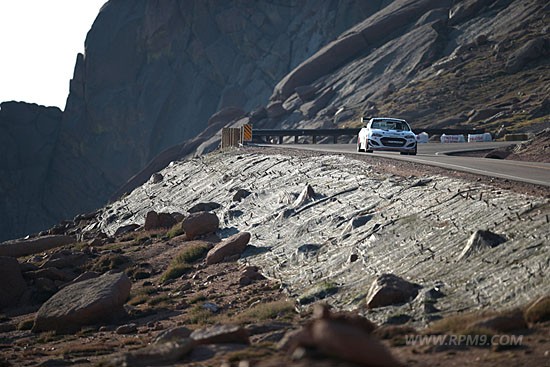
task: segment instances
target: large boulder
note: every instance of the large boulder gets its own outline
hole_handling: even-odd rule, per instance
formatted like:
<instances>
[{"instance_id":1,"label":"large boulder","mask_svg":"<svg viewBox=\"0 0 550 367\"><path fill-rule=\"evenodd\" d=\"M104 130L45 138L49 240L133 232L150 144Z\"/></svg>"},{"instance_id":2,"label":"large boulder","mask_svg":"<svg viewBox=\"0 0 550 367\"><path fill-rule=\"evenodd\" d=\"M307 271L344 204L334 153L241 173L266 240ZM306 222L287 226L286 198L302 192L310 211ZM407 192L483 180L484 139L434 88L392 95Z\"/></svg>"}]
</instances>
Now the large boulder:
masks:
<instances>
[{"instance_id":1,"label":"large boulder","mask_svg":"<svg viewBox=\"0 0 550 367\"><path fill-rule=\"evenodd\" d=\"M173 226L178 222L174 218L171 213L158 213L154 211L149 211L146 215L144 227L145 230L165 229Z\"/></svg>"},{"instance_id":2,"label":"large boulder","mask_svg":"<svg viewBox=\"0 0 550 367\"><path fill-rule=\"evenodd\" d=\"M271 98L280 101L286 100L291 94L295 92L297 87L302 87L310 84L320 77L329 73L341 66L358 54L365 51L368 45L363 36L358 33L352 33L331 42L297 67L283 78L276 86Z\"/></svg>"},{"instance_id":3,"label":"large boulder","mask_svg":"<svg viewBox=\"0 0 550 367\"><path fill-rule=\"evenodd\" d=\"M77 240L73 236L59 235L50 235L33 238L7 241L0 244L0 256L4 256L19 257L39 253L51 249L73 243Z\"/></svg>"},{"instance_id":4,"label":"large boulder","mask_svg":"<svg viewBox=\"0 0 550 367\"><path fill-rule=\"evenodd\" d=\"M181 223L181 227L185 232L186 238L189 240L195 239L199 236L215 232L219 227L219 220L216 214L208 212L198 212L189 214Z\"/></svg>"},{"instance_id":5,"label":"large boulder","mask_svg":"<svg viewBox=\"0 0 550 367\"><path fill-rule=\"evenodd\" d=\"M314 318L298 331L287 333L278 346L293 353L299 348L315 349L319 353L364 366L393 367L402 365L391 353L372 333L377 326L359 315L346 312L333 313L325 306L317 305L314 310Z\"/></svg>"},{"instance_id":6,"label":"large boulder","mask_svg":"<svg viewBox=\"0 0 550 367\"><path fill-rule=\"evenodd\" d=\"M48 331L52 330L61 333L72 333L79 330L82 326L100 323L110 323L125 315L124 304L130 293L131 281L124 273L106 273L101 276L69 285L58 292L42 305L36 315L33 328L34 332Z\"/></svg>"},{"instance_id":7,"label":"large boulder","mask_svg":"<svg viewBox=\"0 0 550 367\"><path fill-rule=\"evenodd\" d=\"M366 298L366 301L368 308L374 308L403 303L417 296L420 286L416 284L407 281L393 274L383 274L373 281Z\"/></svg>"},{"instance_id":8,"label":"large boulder","mask_svg":"<svg viewBox=\"0 0 550 367\"><path fill-rule=\"evenodd\" d=\"M0 279L3 279L0 283L0 310L4 309L4 308L16 306L20 298L27 288L26 284L22 276L20 266L17 260L11 257L0 256Z\"/></svg>"},{"instance_id":9,"label":"large boulder","mask_svg":"<svg viewBox=\"0 0 550 367\"><path fill-rule=\"evenodd\" d=\"M526 43L520 48L510 55L507 61L505 69L509 73L514 73L520 70L529 62L550 55L550 38L546 37L540 37L531 40Z\"/></svg>"},{"instance_id":10,"label":"large boulder","mask_svg":"<svg viewBox=\"0 0 550 367\"><path fill-rule=\"evenodd\" d=\"M242 232L234 235L226 239L217 245L208 252L206 259L206 263L210 265L211 264L218 263L223 261L227 258L230 258L234 256L239 256L244 251L250 240L251 236L250 232Z\"/></svg>"}]
</instances>

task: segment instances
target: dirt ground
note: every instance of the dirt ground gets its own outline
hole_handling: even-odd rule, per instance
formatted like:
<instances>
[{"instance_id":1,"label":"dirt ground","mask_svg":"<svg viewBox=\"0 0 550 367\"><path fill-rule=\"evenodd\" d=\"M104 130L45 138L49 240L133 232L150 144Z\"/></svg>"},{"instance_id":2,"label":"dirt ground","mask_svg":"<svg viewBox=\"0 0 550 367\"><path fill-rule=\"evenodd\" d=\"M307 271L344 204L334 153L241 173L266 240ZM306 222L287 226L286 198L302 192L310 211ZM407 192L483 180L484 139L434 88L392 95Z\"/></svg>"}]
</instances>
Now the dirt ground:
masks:
<instances>
[{"instance_id":1,"label":"dirt ground","mask_svg":"<svg viewBox=\"0 0 550 367\"><path fill-rule=\"evenodd\" d=\"M178 366L326 366L352 367L357 365L323 355L321 351L309 351L298 358L278 349L277 345L286 332L297 329L312 317L309 311L296 312L294 301L290 300L277 282L266 279L245 286L239 285L239 271L243 266L235 262L209 265L199 260L185 276L163 284L160 280L162 272L154 272L152 277L134 282L127 319L118 324L84 328L75 335L57 335L53 332L33 333L27 327L35 312L4 315L0 324L0 366L110 366L119 354L145 347L166 329L183 325L192 330L214 324L239 324L247 328L251 334L250 345L234 344L200 346L178 362L169 365ZM550 361L550 322L536 325L515 335L522 337L520 345L511 347L500 346L432 345L407 345L402 336L396 335L383 342L403 364L409 366L548 366ZM136 264L146 263L155 269L166 269L175 255L186 244L179 237L168 241L151 236L152 242L144 252L133 246L116 246ZM116 333L118 325L132 322L137 325L137 330L128 334ZM214 313L202 307L206 304L214 304L219 309ZM423 330L409 330L409 336L426 334ZM275 307L270 313L258 305ZM142 293L149 296L141 302L137 299Z\"/></svg>"}]
</instances>

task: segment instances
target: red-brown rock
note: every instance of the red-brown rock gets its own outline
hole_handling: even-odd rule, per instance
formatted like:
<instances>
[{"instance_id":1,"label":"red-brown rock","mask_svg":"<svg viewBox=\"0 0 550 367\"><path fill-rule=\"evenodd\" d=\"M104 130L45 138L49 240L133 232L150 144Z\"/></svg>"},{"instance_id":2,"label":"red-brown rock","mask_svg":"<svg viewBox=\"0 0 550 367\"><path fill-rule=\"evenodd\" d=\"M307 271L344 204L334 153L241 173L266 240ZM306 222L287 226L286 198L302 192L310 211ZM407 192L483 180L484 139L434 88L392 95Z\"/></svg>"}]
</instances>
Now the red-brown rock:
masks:
<instances>
[{"instance_id":1,"label":"red-brown rock","mask_svg":"<svg viewBox=\"0 0 550 367\"><path fill-rule=\"evenodd\" d=\"M208 212L198 212L196 213L192 213L184 219L181 225L182 228L185 232L187 240L191 240L196 238L199 236L215 232L219 227L219 220L216 214Z\"/></svg>"},{"instance_id":2,"label":"red-brown rock","mask_svg":"<svg viewBox=\"0 0 550 367\"><path fill-rule=\"evenodd\" d=\"M249 232L241 232L230 237L218 244L212 249L208 253L206 258L206 262L208 265L221 262L225 259L232 256L239 255L243 252L250 240L251 236Z\"/></svg>"}]
</instances>

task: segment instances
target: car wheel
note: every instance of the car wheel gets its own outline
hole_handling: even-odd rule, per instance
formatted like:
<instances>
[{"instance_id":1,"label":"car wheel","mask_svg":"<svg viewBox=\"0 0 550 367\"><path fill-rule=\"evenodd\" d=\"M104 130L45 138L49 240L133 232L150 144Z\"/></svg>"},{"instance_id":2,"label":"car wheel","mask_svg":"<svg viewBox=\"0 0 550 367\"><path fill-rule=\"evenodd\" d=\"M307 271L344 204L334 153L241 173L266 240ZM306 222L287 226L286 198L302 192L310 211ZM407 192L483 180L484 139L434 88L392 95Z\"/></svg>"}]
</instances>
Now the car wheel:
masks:
<instances>
[{"instance_id":1,"label":"car wheel","mask_svg":"<svg viewBox=\"0 0 550 367\"><path fill-rule=\"evenodd\" d=\"M366 146L364 152L367 153L372 153L373 151L374 150L370 149L370 145L368 140L367 139Z\"/></svg>"}]
</instances>

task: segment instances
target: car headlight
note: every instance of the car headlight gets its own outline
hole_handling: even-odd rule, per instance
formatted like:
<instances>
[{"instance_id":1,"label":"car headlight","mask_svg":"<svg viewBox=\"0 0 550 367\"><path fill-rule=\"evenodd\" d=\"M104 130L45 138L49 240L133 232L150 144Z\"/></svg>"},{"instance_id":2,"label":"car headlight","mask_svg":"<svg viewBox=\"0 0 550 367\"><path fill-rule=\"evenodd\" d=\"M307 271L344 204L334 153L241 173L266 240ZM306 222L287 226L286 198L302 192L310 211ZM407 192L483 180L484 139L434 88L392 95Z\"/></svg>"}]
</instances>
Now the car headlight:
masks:
<instances>
[{"instance_id":1,"label":"car headlight","mask_svg":"<svg viewBox=\"0 0 550 367\"><path fill-rule=\"evenodd\" d=\"M384 135L377 133L373 133L372 132L371 137L381 137Z\"/></svg>"}]
</instances>

